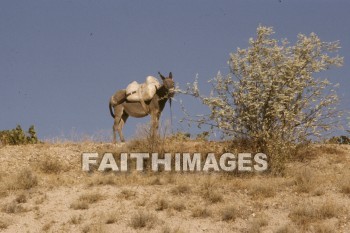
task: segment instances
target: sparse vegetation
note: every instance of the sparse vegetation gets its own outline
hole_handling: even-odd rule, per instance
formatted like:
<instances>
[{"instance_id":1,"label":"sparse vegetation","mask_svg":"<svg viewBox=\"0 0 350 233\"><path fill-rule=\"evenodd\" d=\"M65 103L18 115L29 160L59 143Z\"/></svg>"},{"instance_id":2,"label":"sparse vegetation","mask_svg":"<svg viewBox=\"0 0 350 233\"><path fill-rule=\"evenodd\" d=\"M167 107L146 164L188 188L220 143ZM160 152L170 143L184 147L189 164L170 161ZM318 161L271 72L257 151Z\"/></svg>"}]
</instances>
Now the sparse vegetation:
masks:
<instances>
[{"instance_id":1,"label":"sparse vegetation","mask_svg":"<svg viewBox=\"0 0 350 233\"><path fill-rule=\"evenodd\" d=\"M229 207L225 207L221 212L221 219L224 221L234 221L238 215L238 211L237 211L236 207L232 206L227 206Z\"/></svg>"},{"instance_id":2,"label":"sparse vegetation","mask_svg":"<svg viewBox=\"0 0 350 233\"><path fill-rule=\"evenodd\" d=\"M187 119L188 121L198 123L199 128L204 125L220 130L225 138L248 140L255 148L254 152L261 152L269 155L269 170L277 175L283 175L286 162L295 155L297 146L309 142L310 137L316 137L329 130L338 126L337 118L342 113L335 108L338 102L338 97L334 90L335 86L326 79L316 78L316 74L329 68L342 66L344 59L336 54L340 47L339 42L324 42L314 33L307 35L299 34L295 45L290 45L286 38L280 41L273 38L274 31L272 27L258 26L255 38L249 38L249 47L245 49L238 48L236 52L230 54L229 64L230 72L226 75L222 75L219 71L215 78L211 80L212 86L211 94L207 97L201 93L198 86L198 77L183 93L192 95L210 108L210 114L203 114L198 117Z\"/></svg>"},{"instance_id":3,"label":"sparse vegetation","mask_svg":"<svg viewBox=\"0 0 350 233\"><path fill-rule=\"evenodd\" d=\"M148 212L140 211L139 211L136 213L131 217L130 224L134 229L145 228L145 227L149 229L153 227L156 221L156 217Z\"/></svg>"},{"instance_id":4,"label":"sparse vegetation","mask_svg":"<svg viewBox=\"0 0 350 233\"><path fill-rule=\"evenodd\" d=\"M304 228L308 227L310 224L319 220L335 217L340 213L338 212L342 209L334 203L328 201L318 206L317 206L310 204L305 204L298 206L294 209L292 211L289 215L289 216L292 220L294 222L298 225L303 227Z\"/></svg>"},{"instance_id":5,"label":"sparse vegetation","mask_svg":"<svg viewBox=\"0 0 350 233\"><path fill-rule=\"evenodd\" d=\"M49 145L43 144L0 148L6 166L0 166L1 189L7 195L0 199L0 218L4 223L8 231L16 231L19 226L26 230L23 219L32 216L39 222L37 228L43 232L60 231L70 232L75 231L87 232L132 231L178 232L199 231L213 232L218 230L244 232L341 232L347 224L349 198L347 192L350 161L347 157L349 149L347 145L340 146L342 154L337 153L332 149L324 149L321 145L310 146L307 153L315 153L306 160L293 160L289 162L285 177L275 177L269 174L257 175L241 175L224 173L184 173L162 172L158 174L150 173L100 173L96 171L92 173L84 173L80 171L80 151L85 147L92 151L96 147L100 154L109 151L116 154L117 149L108 144L82 144ZM53 152L59 162L64 158L70 158L65 163L79 164L58 174L42 172L40 158L51 157L49 150ZM193 141L188 140L183 147L205 151L214 146L219 152L229 144ZM23 183L33 183L32 180L37 180L37 184L28 189L29 185L17 184L20 178ZM64 209L65 215L59 218L52 218ZM21 164L14 161L23 161L23 157L33 162ZM335 201L321 202L327 198ZM327 145L327 147L339 147L336 145ZM133 218L135 228L130 223ZM278 212L278 216L269 219ZM68 208L61 204L68 203ZM125 144L123 148L127 148L129 144ZM150 224L146 220L150 216Z\"/></svg>"},{"instance_id":6,"label":"sparse vegetation","mask_svg":"<svg viewBox=\"0 0 350 233\"><path fill-rule=\"evenodd\" d=\"M190 186L185 184L180 184L182 185L178 185L171 190L172 194L176 195L180 195L189 193L191 190Z\"/></svg>"},{"instance_id":7,"label":"sparse vegetation","mask_svg":"<svg viewBox=\"0 0 350 233\"><path fill-rule=\"evenodd\" d=\"M211 216L212 215L211 211L210 211L206 208L197 207L193 210L192 211L192 217L199 218L206 218Z\"/></svg>"},{"instance_id":8,"label":"sparse vegetation","mask_svg":"<svg viewBox=\"0 0 350 233\"><path fill-rule=\"evenodd\" d=\"M33 125L29 127L28 133L23 131L21 126L17 125L15 129L10 130L6 130L0 131L0 144L7 145L13 145L30 144L34 144L39 142L35 129Z\"/></svg>"}]
</instances>

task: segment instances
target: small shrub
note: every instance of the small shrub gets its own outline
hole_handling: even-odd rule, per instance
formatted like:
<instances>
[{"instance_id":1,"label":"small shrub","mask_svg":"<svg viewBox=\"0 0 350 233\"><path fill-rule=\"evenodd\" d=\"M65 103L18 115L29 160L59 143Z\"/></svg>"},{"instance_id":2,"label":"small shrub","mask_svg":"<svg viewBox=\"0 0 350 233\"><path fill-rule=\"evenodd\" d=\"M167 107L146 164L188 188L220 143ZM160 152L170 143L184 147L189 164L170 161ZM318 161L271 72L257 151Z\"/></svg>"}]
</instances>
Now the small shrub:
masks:
<instances>
[{"instance_id":1,"label":"small shrub","mask_svg":"<svg viewBox=\"0 0 350 233\"><path fill-rule=\"evenodd\" d=\"M56 174L62 171L62 167L60 161L54 158L47 157L42 160L39 166L40 170L45 173L47 174L51 174L56 173Z\"/></svg>"},{"instance_id":2,"label":"small shrub","mask_svg":"<svg viewBox=\"0 0 350 233\"><path fill-rule=\"evenodd\" d=\"M78 200L84 202L86 202L90 204L95 203L102 199L102 195L96 192L97 193L89 193L81 195Z\"/></svg>"},{"instance_id":3,"label":"small shrub","mask_svg":"<svg viewBox=\"0 0 350 233\"><path fill-rule=\"evenodd\" d=\"M17 125L15 129L9 130L0 131L0 144L7 145L13 145L30 144L34 144L39 142L35 129L33 125L29 128L28 132L24 132L21 127L20 125Z\"/></svg>"},{"instance_id":4,"label":"small shrub","mask_svg":"<svg viewBox=\"0 0 350 233\"><path fill-rule=\"evenodd\" d=\"M2 210L4 212L9 214L12 213L17 213L22 212L24 211L23 207L19 205L14 201L12 202L11 202L7 204L3 205Z\"/></svg>"},{"instance_id":5,"label":"small shrub","mask_svg":"<svg viewBox=\"0 0 350 233\"><path fill-rule=\"evenodd\" d=\"M295 180L296 186L296 191L299 192L308 193L314 189L316 185L315 181L314 176L310 170L306 169L305 169L300 172L296 174Z\"/></svg>"},{"instance_id":6,"label":"small shrub","mask_svg":"<svg viewBox=\"0 0 350 233\"><path fill-rule=\"evenodd\" d=\"M2 230L7 229L7 227L11 224L9 222L2 219L0 219L0 230Z\"/></svg>"},{"instance_id":7,"label":"small shrub","mask_svg":"<svg viewBox=\"0 0 350 233\"><path fill-rule=\"evenodd\" d=\"M170 206L173 208L173 209L179 212L180 212L186 209L186 207L184 203L179 201L175 202Z\"/></svg>"},{"instance_id":8,"label":"small shrub","mask_svg":"<svg viewBox=\"0 0 350 233\"><path fill-rule=\"evenodd\" d=\"M254 197L261 197L265 198L274 197L276 193L275 188L274 186L267 182L261 181L259 182L253 182L253 183L250 187L250 189L249 194L253 196Z\"/></svg>"},{"instance_id":9,"label":"small shrub","mask_svg":"<svg viewBox=\"0 0 350 233\"><path fill-rule=\"evenodd\" d=\"M17 196L15 200L17 203L26 203L27 202L27 198L25 194L21 194Z\"/></svg>"},{"instance_id":10,"label":"small shrub","mask_svg":"<svg viewBox=\"0 0 350 233\"><path fill-rule=\"evenodd\" d=\"M118 216L116 212L111 212L107 214L105 221L106 224L111 224L116 223L118 219L117 220L117 216Z\"/></svg>"},{"instance_id":11,"label":"small shrub","mask_svg":"<svg viewBox=\"0 0 350 233\"><path fill-rule=\"evenodd\" d=\"M295 228L293 226L289 225L284 225L286 226L283 226L277 229L275 233L293 233L297 232Z\"/></svg>"},{"instance_id":12,"label":"small shrub","mask_svg":"<svg viewBox=\"0 0 350 233\"><path fill-rule=\"evenodd\" d=\"M158 211L162 211L168 208L169 206L169 205L168 201L164 199L160 199L159 201L158 199L156 210Z\"/></svg>"},{"instance_id":13,"label":"small shrub","mask_svg":"<svg viewBox=\"0 0 350 233\"><path fill-rule=\"evenodd\" d=\"M121 197L127 200L129 200L136 197L136 192L128 189L123 189L120 194Z\"/></svg>"},{"instance_id":14,"label":"small shrub","mask_svg":"<svg viewBox=\"0 0 350 233\"><path fill-rule=\"evenodd\" d=\"M134 229L138 229L146 227L148 228L152 228L153 227L156 220L156 217L153 215L147 212L139 211L131 217L130 224Z\"/></svg>"},{"instance_id":15,"label":"small shrub","mask_svg":"<svg viewBox=\"0 0 350 233\"><path fill-rule=\"evenodd\" d=\"M70 224L77 225L81 223L82 221L83 220L81 215L77 216L78 215L75 215L71 217L69 221Z\"/></svg>"},{"instance_id":16,"label":"small shrub","mask_svg":"<svg viewBox=\"0 0 350 233\"><path fill-rule=\"evenodd\" d=\"M198 207L199 208L195 208L192 212L192 217L199 218L206 218L210 216L211 216L211 212L206 208L202 208Z\"/></svg>"},{"instance_id":17,"label":"small shrub","mask_svg":"<svg viewBox=\"0 0 350 233\"><path fill-rule=\"evenodd\" d=\"M185 194L190 192L191 190L191 189L188 185L182 184L183 185L179 185L175 187L171 190L172 194L177 195Z\"/></svg>"},{"instance_id":18,"label":"small shrub","mask_svg":"<svg viewBox=\"0 0 350 233\"><path fill-rule=\"evenodd\" d=\"M38 185L38 181L37 176L33 174L31 170L27 169L24 169L19 172L12 177L7 180L3 183L4 189L9 190L30 189Z\"/></svg>"},{"instance_id":19,"label":"small shrub","mask_svg":"<svg viewBox=\"0 0 350 233\"><path fill-rule=\"evenodd\" d=\"M259 216L255 218L254 218L250 225L250 226L247 231L247 233L260 233L261 231L261 227L267 226L268 225L268 221L265 216Z\"/></svg>"},{"instance_id":20,"label":"small shrub","mask_svg":"<svg viewBox=\"0 0 350 233\"><path fill-rule=\"evenodd\" d=\"M78 201L73 202L70 206L71 209L78 210L84 210L89 208L89 206L87 202L86 201L76 200Z\"/></svg>"},{"instance_id":21,"label":"small shrub","mask_svg":"<svg viewBox=\"0 0 350 233\"><path fill-rule=\"evenodd\" d=\"M221 212L221 219L224 221L234 221L236 218L238 213L237 209L233 206L229 206L231 207L225 207Z\"/></svg>"}]
</instances>

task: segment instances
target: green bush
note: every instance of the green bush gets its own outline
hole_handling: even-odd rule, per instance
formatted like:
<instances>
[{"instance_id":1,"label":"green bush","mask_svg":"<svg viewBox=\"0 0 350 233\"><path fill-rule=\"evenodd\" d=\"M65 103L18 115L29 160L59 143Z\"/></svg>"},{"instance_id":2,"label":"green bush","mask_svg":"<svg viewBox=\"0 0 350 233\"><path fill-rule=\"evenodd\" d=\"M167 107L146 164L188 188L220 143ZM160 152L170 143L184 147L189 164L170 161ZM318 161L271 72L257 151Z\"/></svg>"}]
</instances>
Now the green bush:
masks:
<instances>
[{"instance_id":1,"label":"green bush","mask_svg":"<svg viewBox=\"0 0 350 233\"><path fill-rule=\"evenodd\" d=\"M28 132L23 131L22 127L18 124L15 129L10 130L6 130L0 131L0 144L7 145L13 145L30 144L34 144L39 142L35 129L34 125L30 126Z\"/></svg>"}]
</instances>

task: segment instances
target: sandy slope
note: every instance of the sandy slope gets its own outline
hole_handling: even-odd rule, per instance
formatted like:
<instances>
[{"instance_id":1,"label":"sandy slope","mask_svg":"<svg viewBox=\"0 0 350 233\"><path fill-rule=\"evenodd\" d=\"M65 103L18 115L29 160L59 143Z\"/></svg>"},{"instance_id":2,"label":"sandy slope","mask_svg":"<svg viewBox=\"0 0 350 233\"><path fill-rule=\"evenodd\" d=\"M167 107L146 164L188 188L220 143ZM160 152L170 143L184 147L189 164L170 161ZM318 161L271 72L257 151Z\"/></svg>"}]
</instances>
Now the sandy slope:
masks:
<instances>
[{"instance_id":1,"label":"sandy slope","mask_svg":"<svg viewBox=\"0 0 350 233\"><path fill-rule=\"evenodd\" d=\"M299 231L312 232L350 232L350 192L346 192L346 187L350 188L350 146L328 146L317 149L318 155L288 164L285 177L272 177L267 175L243 176L239 177L221 173L204 174L156 173L133 173L121 174L93 172L87 173L81 171L81 153L86 152L114 152L128 149L118 148L111 144L89 143L60 143L19 146L6 146L0 148L0 232L159 232L295 232ZM181 146L192 147L193 143L185 143ZM37 184L32 180L26 180L30 176L37 180ZM31 185L31 181L33 187L24 187L22 183ZM200 148L206 144L194 143ZM26 170L25 177L18 177Z\"/></svg>"}]
</instances>

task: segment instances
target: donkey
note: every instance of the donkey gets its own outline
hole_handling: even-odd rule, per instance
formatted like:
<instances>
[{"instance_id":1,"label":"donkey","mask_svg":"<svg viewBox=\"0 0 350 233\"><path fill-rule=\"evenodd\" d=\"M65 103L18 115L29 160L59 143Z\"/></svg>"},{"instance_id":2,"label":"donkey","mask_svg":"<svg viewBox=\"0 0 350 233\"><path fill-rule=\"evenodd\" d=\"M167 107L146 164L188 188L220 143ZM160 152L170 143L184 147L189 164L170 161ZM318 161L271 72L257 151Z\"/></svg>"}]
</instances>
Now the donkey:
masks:
<instances>
[{"instance_id":1,"label":"donkey","mask_svg":"<svg viewBox=\"0 0 350 233\"><path fill-rule=\"evenodd\" d=\"M122 130L129 116L137 118L141 118L151 114L151 135L154 136L158 134L159 120L161 114L163 110L168 99L170 99L174 96L175 90L174 86L174 82L172 78L172 73L170 72L168 77L164 77L159 71L158 73L164 83L157 89L155 94L151 100L147 101L133 102L127 101L125 97L126 95L125 90L120 90L115 93L110 99L109 105L110 115L114 118L113 133L113 143L116 143L116 130L118 132L121 142L125 141Z\"/></svg>"}]
</instances>

